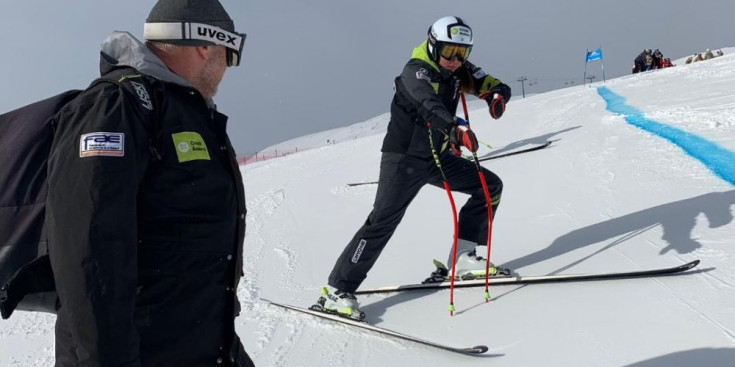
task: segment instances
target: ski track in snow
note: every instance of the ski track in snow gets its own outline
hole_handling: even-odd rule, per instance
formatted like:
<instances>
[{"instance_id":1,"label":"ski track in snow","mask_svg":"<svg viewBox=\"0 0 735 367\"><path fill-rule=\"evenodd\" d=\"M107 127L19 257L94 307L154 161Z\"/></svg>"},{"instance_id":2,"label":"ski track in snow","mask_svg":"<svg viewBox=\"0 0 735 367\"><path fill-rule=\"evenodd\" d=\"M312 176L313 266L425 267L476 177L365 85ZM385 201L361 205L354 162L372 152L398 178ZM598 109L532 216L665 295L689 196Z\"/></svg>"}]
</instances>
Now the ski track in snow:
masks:
<instances>
[{"instance_id":1,"label":"ski track in snow","mask_svg":"<svg viewBox=\"0 0 735 367\"><path fill-rule=\"evenodd\" d=\"M724 335L729 339L731 343L735 344L735 333L724 325L708 315L706 312L701 311L696 307L693 306L692 303L681 296L669 286L660 279L658 278L650 278L659 285L664 288L682 304L686 306L692 313L697 315L708 323L721 330Z\"/></svg>"},{"instance_id":2,"label":"ski track in snow","mask_svg":"<svg viewBox=\"0 0 735 367\"><path fill-rule=\"evenodd\" d=\"M33 352L21 357L10 357L8 367L17 367L40 366L53 366L55 363L55 353L53 345L52 347L46 347L33 349Z\"/></svg>"},{"instance_id":3,"label":"ski track in snow","mask_svg":"<svg viewBox=\"0 0 735 367\"><path fill-rule=\"evenodd\" d=\"M273 366L285 366L283 360L293 337L298 331L298 324L290 324L292 329L285 340L286 344L282 344L273 351L267 352L267 347L273 342L280 325L274 318L275 314L271 312L265 312L265 306L259 301L261 292L258 284L258 278L263 272L261 268L263 261L245 261L243 267L244 274L238 289L238 294L242 307L242 312L236 323L246 329L255 329L255 339L256 350L248 350L253 359L270 358ZM269 222L271 217L275 215L285 199L285 192L281 186L270 190L248 201L247 234L245 244L245 259L264 259L266 255L263 250L271 247L261 235L263 224ZM287 248L273 248L277 254L288 259L289 253ZM288 271L289 267L282 267Z\"/></svg>"},{"instance_id":4,"label":"ski track in snow","mask_svg":"<svg viewBox=\"0 0 735 367\"><path fill-rule=\"evenodd\" d=\"M287 243L283 243L280 247L274 249L275 253L280 257L285 265L284 270L281 275L281 280L280 282L285 289L289 289L295 292L298 292L304 289L304 285L297 281L295 275L295 271L298 260L298 252L290 248Z\"/></svg>"}]
</instances>

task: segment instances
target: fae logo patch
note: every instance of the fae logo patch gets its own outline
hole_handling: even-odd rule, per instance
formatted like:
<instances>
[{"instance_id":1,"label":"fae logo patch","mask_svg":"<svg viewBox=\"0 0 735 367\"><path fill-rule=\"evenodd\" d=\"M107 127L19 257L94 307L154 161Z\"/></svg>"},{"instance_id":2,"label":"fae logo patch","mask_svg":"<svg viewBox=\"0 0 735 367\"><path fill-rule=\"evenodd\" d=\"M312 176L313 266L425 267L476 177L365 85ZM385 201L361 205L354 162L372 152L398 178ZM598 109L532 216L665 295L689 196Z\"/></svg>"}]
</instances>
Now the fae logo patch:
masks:
<instances>
[{"instance_id":1,"label":"fae logo patch","mask_svg":"<svg viewBox=\"0 0 735 367\"><path fill-rule=\"evenodd\" d=\"M108 132L95 132L81 135L80 140L80 157L101 156L120 157L124 156L124 133Z\"/></svg>"},{"instance_id":2,"label":"fae logo patch","mask_svg":"<svg viewBox=\"0 0 735 367\"><path fill-rule=\"evenodd\" d=\"M180 163L196 160L210 160L210 158L205 142L199 133L193 132L182 132L173 134L172 135L173 140L178 159Z\"/></svg>"}]
</instances>

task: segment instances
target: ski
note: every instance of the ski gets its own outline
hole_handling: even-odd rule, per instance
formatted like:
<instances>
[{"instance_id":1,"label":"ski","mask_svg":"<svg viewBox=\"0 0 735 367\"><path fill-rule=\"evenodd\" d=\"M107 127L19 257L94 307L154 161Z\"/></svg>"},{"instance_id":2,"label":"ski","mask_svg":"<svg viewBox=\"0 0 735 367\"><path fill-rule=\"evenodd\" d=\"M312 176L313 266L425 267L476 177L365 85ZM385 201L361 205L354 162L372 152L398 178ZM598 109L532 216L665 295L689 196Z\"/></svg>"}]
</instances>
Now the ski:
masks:
<instances>
[{"instance_id":1,"label":"ski","mask_svg":"<svg viewBox=\"0 0 735 367\"><path fill-rule=\"evenodd\" d=\"M553 143L550 141L548 141L543 144L532 147L514 151L498 155L486 157L481 157L477 159L481 162L505 157L506 157L524 153L540 150L548 147Z\"/></svg>"},{"instance_id":2,"label":"ski","mask_svg":"<svg viewBox=\"0 0 735 367\"><path fill-rule=\"evenodd\" d=\"M552 143L551 141L547 141L546 143L532 147L514 151L494 156L478 158L479 162L495 159L506 157L519 154L530 152L543 149L550 146ZM349 183L345 185L352 187L364 185L370 185L377 184L379 181L369 181L365 182ZM472 159L472 157L463 157L468 159Z\"/></svg>"},{"instance_id":3,"label":"ski","mask_svg":"<svg viewBox=\"0 0 735 367\"><path fill-rule=\"evenodd\" d=\"M307 314L347 325L354 326L366 330L421 344L448 351L473 356L482 354L488 351L488 347L481 345L473 347L463 348L458 348L449 346L439 343L429 341L387 329L379 327L363 322L320 311L298 307L276 302L261 298L263 300L275 306L294 311Z\"/></svg>"},{"instance_id":4,"label":"ski","mask_svg":"<svg viewBox=\"0 0 735 367\"><path fill-rule=\"evenodd\" d=\"M369 185L378 184L378 181L369 181L367 182L363 182L351 183L345 184L348 186L354 186Z\"/></svg>"},{"instance_id":5,"label":"ski","mask_svg":"<svg viewBox=\"0 0 735 367\"><path fill-rule=\"evenodd\" d=\"M682 273L695 267L700 263L699 259L682 265L667 268L605 273L577 274L565 274L538 276L505 276L491 277L488 282L491 285L511 285L545 283L563 282L589 281L647 277L652 277L670 275ZM397 292L416 290L425 290L450 288L450 281L443 281L445 282L413 284L396 286L391 286L359 290L354 293L356 295ZM472 280L454 281L454 288L471 287L479 287L485 285L485 278Z\"/></svg>"}]
</instances>

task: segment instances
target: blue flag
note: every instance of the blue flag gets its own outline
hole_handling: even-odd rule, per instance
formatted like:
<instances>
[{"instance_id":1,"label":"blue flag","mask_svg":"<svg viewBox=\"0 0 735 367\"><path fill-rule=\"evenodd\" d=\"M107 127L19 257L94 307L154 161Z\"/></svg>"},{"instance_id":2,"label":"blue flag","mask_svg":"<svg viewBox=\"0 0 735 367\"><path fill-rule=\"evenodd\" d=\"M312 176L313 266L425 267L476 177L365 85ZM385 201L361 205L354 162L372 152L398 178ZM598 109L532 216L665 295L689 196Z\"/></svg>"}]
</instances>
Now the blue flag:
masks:
<instances>
[{"instance_id":1,"label":"blue flag","mask_svg":"<svg viewBox=\"0 0 735 367\"><path fill-rule=\"evenodd\" d=\"M586 62L588 62L597 60L602 59L602 52L600 48L597 49L593 51L588 51L586 55Z\"/></svg>"}]
</instances>

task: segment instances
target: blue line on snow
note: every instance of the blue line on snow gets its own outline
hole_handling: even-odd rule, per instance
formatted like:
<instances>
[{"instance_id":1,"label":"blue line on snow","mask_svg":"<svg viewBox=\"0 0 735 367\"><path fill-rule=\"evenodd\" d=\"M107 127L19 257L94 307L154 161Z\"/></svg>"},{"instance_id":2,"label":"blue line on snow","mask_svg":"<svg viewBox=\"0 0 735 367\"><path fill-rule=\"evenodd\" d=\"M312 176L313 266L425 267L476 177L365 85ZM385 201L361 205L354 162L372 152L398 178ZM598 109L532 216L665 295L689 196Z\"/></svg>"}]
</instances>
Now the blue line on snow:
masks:
<instances>
[{"instance_id":1,"label":"blue line on snow","mask_svg":"<svg viewBox=\"0 0 735 367\"><path fill-rule=\"evenodd\" d=\"M698 136L644 117L642 112L636 108L625 103L625 98L613 92L606 87L597 87L598 94L606 101L608 111L622 115L628 123L632 125L668 140L681 148L688 154L701 162L715 174L731 184L735 185L735 153L724 148L715 143Z\"/></svg>"}]
</instances>

